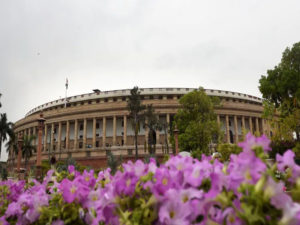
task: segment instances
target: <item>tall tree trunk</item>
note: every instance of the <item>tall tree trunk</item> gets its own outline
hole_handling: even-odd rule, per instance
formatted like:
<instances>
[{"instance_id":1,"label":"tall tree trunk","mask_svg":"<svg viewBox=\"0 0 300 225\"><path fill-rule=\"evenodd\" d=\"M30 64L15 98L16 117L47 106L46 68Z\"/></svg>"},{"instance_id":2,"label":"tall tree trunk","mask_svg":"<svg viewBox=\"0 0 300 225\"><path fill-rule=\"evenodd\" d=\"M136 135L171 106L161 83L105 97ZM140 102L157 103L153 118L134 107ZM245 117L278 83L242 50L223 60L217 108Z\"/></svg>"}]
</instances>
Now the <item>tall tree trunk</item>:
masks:
<instances>
[{"instance_id":1,"label":"tall tree trunk","mask_svg":"<svg viewBox=\"0 0 300 225\"><path fill-rule=\"evenodd\" d=\"M0 135L0 156L1 158L2 145L2 135Z\"/></svg>"}]
</instances>

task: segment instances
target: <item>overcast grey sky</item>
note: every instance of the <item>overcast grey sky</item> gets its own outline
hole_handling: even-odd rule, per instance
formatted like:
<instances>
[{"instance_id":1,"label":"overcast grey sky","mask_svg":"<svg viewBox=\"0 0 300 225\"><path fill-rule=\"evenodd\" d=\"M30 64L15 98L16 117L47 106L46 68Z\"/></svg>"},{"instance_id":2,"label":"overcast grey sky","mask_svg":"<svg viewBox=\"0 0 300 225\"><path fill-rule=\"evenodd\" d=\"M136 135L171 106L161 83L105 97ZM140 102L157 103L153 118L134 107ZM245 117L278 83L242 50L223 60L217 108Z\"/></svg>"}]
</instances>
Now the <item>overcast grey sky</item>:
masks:
<instances>
[{"instance_id":1,"label":"overcast grey sky","mask_svg":"<svg viewBox=\"0 0 300 225\"><path fill-rule=\"evenodd\" d=\"M65 0L35 0L0 0L0 88L2 107L0 111L7 113L9 120L14 122L22 118L31 109L41 104L64 96L65 78L69 79L69 96L89 92L93 89L107 90L131 88L135 85L142 87L199 87L235 91L259 96L258 81L261 75L278 63L285 48L300 40L300 0L294 0L183 0L97 0L93 1ZM7 156L3 152L1 160L5 160Z\"/></svg>"}]
</instances>

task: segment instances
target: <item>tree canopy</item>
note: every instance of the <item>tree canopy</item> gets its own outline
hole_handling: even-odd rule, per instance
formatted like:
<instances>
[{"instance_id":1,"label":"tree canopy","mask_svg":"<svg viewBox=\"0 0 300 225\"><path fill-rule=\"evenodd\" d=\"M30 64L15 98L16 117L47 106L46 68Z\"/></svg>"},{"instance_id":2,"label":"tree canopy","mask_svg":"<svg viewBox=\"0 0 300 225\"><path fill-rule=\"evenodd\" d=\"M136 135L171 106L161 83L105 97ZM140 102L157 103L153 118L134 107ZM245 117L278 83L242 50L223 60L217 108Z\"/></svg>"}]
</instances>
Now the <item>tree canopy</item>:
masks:
<instances>
[{"instance_id":1,"label":"tree canopy","mask_svg":"<svg viewBox=\"0 0 300 225\"><path fill-rule=\"evenodd\" d=\"M273 110L269 110L269 114L275 113L276 111L280 113L280 119L281 127L285 127L284 132L287 133L287 126L291 131L296 133L297 140L300 141L300 72L300 42L294 44L292 48L286 48L282 56L281 62L273 69L267 70L267 76L262 75L259 81L260 85L259 88L264 98L266 99L268 107L264 108Z\"/></svg>"},{"instance_id":2,"label":"tree canopy","mask_svg":"<svg viewBox=\"0 0 300 225\"><path fill-rule=\"evenodd\" d=\"M188 151L208 154L209 146L213 139L213 138L217 140L220 135L220 131L219 126L217 122L217 117L214 111L214 107L218 100L214 98L207 96L203 88L198 89L183 96L179 101L181 107L178 112L175 116L175 123L179 131L178 142L179 140L179 147L181 151Z\"/></svg>"}]
</instances>

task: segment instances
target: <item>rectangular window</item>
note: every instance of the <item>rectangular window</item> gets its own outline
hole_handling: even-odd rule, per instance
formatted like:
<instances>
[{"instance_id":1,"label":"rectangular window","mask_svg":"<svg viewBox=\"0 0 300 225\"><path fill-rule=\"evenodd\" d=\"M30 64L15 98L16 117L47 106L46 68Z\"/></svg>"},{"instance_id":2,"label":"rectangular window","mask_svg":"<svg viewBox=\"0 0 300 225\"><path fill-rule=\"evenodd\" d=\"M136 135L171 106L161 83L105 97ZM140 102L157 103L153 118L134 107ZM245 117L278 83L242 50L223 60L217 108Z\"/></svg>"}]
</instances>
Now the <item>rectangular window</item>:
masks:
<instances>
[{"instance_id":1,"label":"rectangular window","mask_svg":"<svg viewBox=\"0 0 300 225\"><path fill-rule=\"evenodd\" d=\"M99 127L99 123L96 123L96 129L99 129L100 125Z\"/></svg>"}]
</instances>

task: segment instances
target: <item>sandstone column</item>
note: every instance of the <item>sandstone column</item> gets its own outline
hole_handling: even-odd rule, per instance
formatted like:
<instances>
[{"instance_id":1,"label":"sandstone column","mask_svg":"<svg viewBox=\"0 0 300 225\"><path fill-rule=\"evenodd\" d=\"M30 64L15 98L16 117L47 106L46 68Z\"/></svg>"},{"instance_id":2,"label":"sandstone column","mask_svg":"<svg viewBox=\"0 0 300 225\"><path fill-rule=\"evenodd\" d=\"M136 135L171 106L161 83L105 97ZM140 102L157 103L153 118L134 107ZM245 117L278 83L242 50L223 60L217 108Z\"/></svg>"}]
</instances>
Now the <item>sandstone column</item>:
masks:
<instances>
[{"instance_id":1,"label":"sandstone column","mask_svg":"<svg viewBox=\"0 0 300 225\"><path fill-rule=\"evenodd\" d=\"M61 142L62 128L62 124L63 123L59 122L58 131L58 149L56 150L60 150L61 148Z\"/></svg>"},{"instance_id":2,"label":"sandstone column","mask_svg":"<svg viewBox=\"0 0 300 225\"><path fill-rule=\"evenodd\" d=\"M93 148L96 148L96 118L93 118L93 127L92 131L93 129L92 133L93 131L92 136L92 144Z\"/></svg>"},{"instance_id":3,"label":"sandstone column","mask_svg":"<svg viewBox=\"0 0 300 225\"><path fill-rule=\"evenodd\" d=\"M253 134L253 128L252 117L249 117L249 126L251 134Z\"/></svg>"},{"instance_id":4,"label":"sandstone column","mask_svg":"<svg viewBox=\"0 0 300 225\"><path fill-rule=\"evenodd\" d=\"M242 129L244 132L246 128L245 127L245 118L246 117L242 116Z\"/></svg>"},{"instance_id":5,"label":"sandstone column","mask_svg":"<svg viewBox=\"0 0 300 225\"><path fill-rule=\"evenodd\" d=\"M111 145L116 146L117 142L116 144L117 141L116 140L116 131L117 121L117 117L115 116L113 116L113 144Z\"/></svg>"},{"instance_id":6,"label":"sandstone column","mask_svg":"<svg viewBox=\"0 0 300 225\"><path fill-rule=\"evenodd\" d=\"M104 148L105 146L106 148L106 117L103 117L103 129L102 142L104 143L102 143Z\"/></svg>"},{"instance_id":7,"label":"sandstone column","mask_svg":"<svg viewBox=\"0 0 300 225\"><path fill-rule=\"evenodd\" d=\"M77 148L78 136L78 121L79 120L75 119L74 132L74 150L78 149Z\"/></svg>"},{"instance_id":8,"label":"sandstone column","mask_svg":"<svg viewBox=\"0 0 300 225\"><path fill-rule=\"evenodd\" d=\"M239 140L238 128L237 117L238 116L234 115L234 122L235 136L235 143L237 144Z\"/></svg>"},{"instance_id":9,"label":"sandstone column","mask_svg":"<svg viewBox=\"0 0 300 225\"><path fill-rule=\"evenodd\" d=\"M124 124L123 129L123 136L124 146L128 145L127 144L127 117L125 114L123 120L123 126Z\"/></svg>"},{"instance_id":10,"label":"sandstone column","mask_svg":"<svg viewBox=\"0 0 300 225\"><path fill-rule=\"evenodd\" d=\"M230 143L230 136L229 121L229 117L230 116L226 115L226 142L229 143Z\"/></svg>"},{"instance_id":11,"label":"sandstone column","mask_svg":"<svg viewBox=\"0 0 300 225\"><path fill-rule=\"evenodd\" d=\"M51 126L51 134L50 147L51 151L53 151L54 141L54 123L52 123Z\"/></svg>"},{"instance_id":12,"label":"sandstone column","mask_svg":"<svg viewBox=\"0 0 300 225\"><path fill-rule=\"evenodd\" d=\"M70 121L66 121L66 141L65 146L66 150L69 150L69 144L70 130Z\"/></svg>"},{"instance_id":13,"label":"sandstone column","mask_svg":"<svg viewBox=\"0 0 300 225\"><path fill-rule=\"evenodd\" d=\"M87 140L87 120L88 119L84 118L83 127L83 150L87 149L86 148Z\"/></svg>"}]
</instances>

